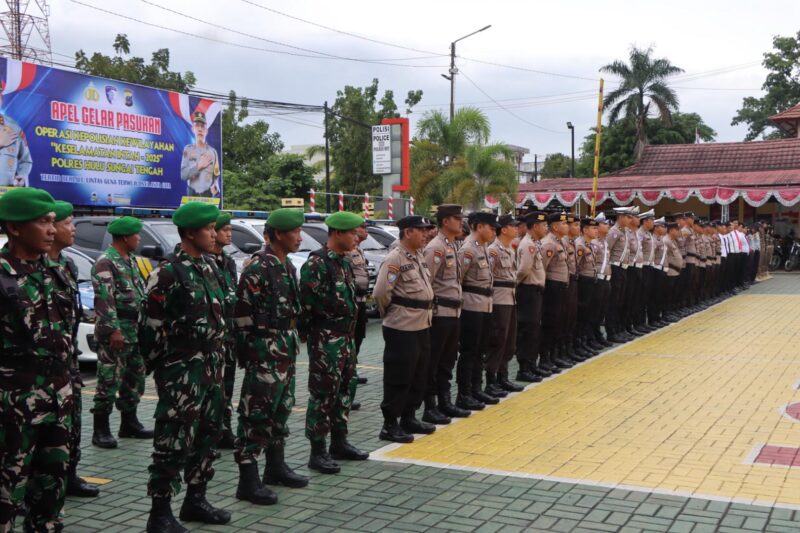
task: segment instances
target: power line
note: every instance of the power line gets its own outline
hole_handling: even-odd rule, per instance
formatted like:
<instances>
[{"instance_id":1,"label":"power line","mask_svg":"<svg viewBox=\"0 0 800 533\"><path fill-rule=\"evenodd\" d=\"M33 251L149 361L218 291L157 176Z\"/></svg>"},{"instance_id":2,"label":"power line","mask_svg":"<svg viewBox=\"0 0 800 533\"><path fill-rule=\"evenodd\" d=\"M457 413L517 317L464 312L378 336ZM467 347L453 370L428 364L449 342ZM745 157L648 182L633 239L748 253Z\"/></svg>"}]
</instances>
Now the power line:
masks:
<instances>
[{"instance_id":1,"label":"power line","mask_svg":"<svg viewBox=\"0 0 800 533\"><path fill-rule=\"evenodd\" d=\"M245 49L263 52L316 59L339 60L343 60L368 63L377 65L396 66L410 68L445 68L441 65L413 65L398 63L386 62L353 58L344 58L332 57L280 50L256 47L196 34L182 30L147 21L112 11L77 0L70 0L71 2L103 13L148 26L207 41Z\"/></svg>"},{"instance_id":2,"label":"power line","mask_svg":"<svg viewBox=\"0 0 800 533\"><path fill-rule=\"evenodd\" d=\"M548 132L559 134L568 134L565 132L559 131L548 128L532 122L514 113L501 104L482 89L468 76L460 69L459 74L463 75L473 86L485 96L496 104L501 109L502 109L512 116L529 125Z\"/></svg>"},{"instance_id":3,"label":"power line","mask_svg":"<svg viewBox=\"0 0 800 533\"><path fill-rule=\"evenodd\" d=\"M250 5L269 12L304 23L333 32L369 42L400 49L442 57L447 55L435 52L418 49L372 38L328 26L280 11L276 9L265 6L249 0L240 0L243 2Z\"/></svg>"},{"instance_id":4,"label":"power line","mask_svg":"<svg viewBox=\"0 0 800 533\"><path fill-rule=\"evenodd\" d=\"M346 57L315 50L305 48L282 42L269 39L256 35L244 32L199 18L161 5L149 0L140 0L146 4L173 14L223 30L250 38L255 39L304 52L325 56L334 59L353 61L384 62L395 61L402 61L426 59L432 58L430 56L418 57L381 59L357 58ZM435 57L442 57L441 53L440 55Z\"/></svg>"}]
</instances>

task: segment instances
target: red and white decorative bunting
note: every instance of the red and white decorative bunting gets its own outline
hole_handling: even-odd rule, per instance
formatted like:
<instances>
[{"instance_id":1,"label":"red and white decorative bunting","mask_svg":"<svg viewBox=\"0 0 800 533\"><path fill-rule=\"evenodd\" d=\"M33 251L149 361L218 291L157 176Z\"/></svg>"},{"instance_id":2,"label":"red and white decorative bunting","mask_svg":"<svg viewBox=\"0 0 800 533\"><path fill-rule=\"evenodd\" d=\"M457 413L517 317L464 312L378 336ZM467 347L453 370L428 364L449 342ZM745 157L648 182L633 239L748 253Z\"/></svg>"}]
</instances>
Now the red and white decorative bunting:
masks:
<instances>
[{"instance_id":1,"label":"red and white decorative bunting","mask_svg":"<svg viewBox=\"0 0 800 533\"><path fill-rule=\"evenodd\" d=\"M344 211L344 195L342 191L339 191L339 211Z\"/></svg>"}]
</instances>

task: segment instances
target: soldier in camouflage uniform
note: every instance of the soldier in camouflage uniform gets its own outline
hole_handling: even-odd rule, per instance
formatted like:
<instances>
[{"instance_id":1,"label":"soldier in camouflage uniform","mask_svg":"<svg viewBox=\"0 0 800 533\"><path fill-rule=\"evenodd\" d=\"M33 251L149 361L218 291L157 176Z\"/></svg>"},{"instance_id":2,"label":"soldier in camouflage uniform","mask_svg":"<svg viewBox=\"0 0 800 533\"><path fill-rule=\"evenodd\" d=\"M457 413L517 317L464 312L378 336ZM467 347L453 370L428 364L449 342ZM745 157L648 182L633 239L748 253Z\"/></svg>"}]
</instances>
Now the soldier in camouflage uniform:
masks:
<instances>
[{"instance_id":1,"label":"soldier in camouflage uniform","mask_svg":"<svg viewBox=\"0 0 800 533\"><path fill-rule=\"evenodd\" d=\"M341 211L330 216L324 221L329 228L328 242L323 248L311 253L308 260L301 269L301 300L306 314L301 332L308 338L309 372L309 398L306 416L306 436L311 442L309 468L328 474L338 473L341 469L334 459L365 460L368 455L349 444L346 437L350 407L357 381L355 372L356 358L354 334L356 317L355 280L347 254L357 245L356 228L364 222L361 216ZM329 432L333 435L330 450L326 450L326 438Z\"/></svg>"},{"instance_id":2,"label":"soldier in camouflage uniform","mask_svg":"<svg viewBox=\"0 0 800 533\"><path fill-rule=\"evenodd\" d=\"M92 282L94 290L96 321L95 334L98 341L97 382L93 408L94 424L92 443L100 448L117 448L117 442L110 433L109 418L115 404L121 414L120 437L141 438L152 438L153 430L146 430L138 419L136 412L145 384L145 369L139 345L137 327L144 294L144 282L134 261L133 252L139 245L142 222L134 217L125 216L111 222L107 229L112 236L112 244L100 257L92 267Z\"/></svg>"},{"instance_id":3,"label":"soldier in camouflage uniform","mask_svg":"<svg viewBox=\"0 0 800 533\"><path fill-rule=\"evenodd\" d=\"M0 198L0 220L10 242L0 252L0 349L0 450L0 532L12 531L17 507L24 501L27 505L24 527L26 531L63 531L62 512L68 467L73 395L69 369L74 347L71 323L75 320L68 279L62 268L45 255L52 246L55 233L54 223L56 204L48 192L39 189L21 188L9 191Z\"/></svg>"},{"instance_id":4,"label":"soldier in camouflage uniform","mask_svg":"<svg viewBox=\"0 0 800 533\"><path fill-rule=\"evenodd\" d=\"M302 211L294 209L278 209L271 213L265 226L265 232L269 242L263 250L255 254L243 273L238 287L236 308L234 313L239 359L245 370L238 410L239 415L235 459L239 465L240 475L236 497L258 504L275 504L278 497L259 481L257 459L263 449L268 449L263 484L278 484L298 488L306 486L309 479L293 472L285 463L284 454L285 439L289 436L288 419L295 402L295 366L300 344L296 323L302 312L295 268L286 255L297 251L302 240L300 228L305 220Z\"/></svg>"},{"instance_id":5,"label":"soldier in camouflage uniform","mask_svg":"<svg viewBox=\"0 0 800 533\"><path fill-rule=\"evenodd\" d=\"M147 532L186 531L174 517L170 505L171 497L180 491L182 470L188 487L180 514L182 520L218 524L230 522L230 512L212 507L206 499L206 488L214 473L215 446L222 426L223 395L222 391L223 343L225 335L224 293L211 266L202 255L213 252L216 221L220 211L215 206L196 202L188 202L175 211L172 220L181 235L181 250L167 257L151 275L148 281L143 316L140 326L140 343L148 369L153 371L159 399L156 407L153 461L149 469L148 495L153 498Z\"/></svg>"},{"instance_id":6,"label":"soldier in camouflage uniform","mask_svg":"<svg viewBox=\"0 0 800 533\"><path fill-rule=\"evenodd\" d=\"M60 265L67 276L69 284L68 292L74 307L74 320L72 325L73 341L73 356L70 362L70 373L72 381L73 397L72 425L70 439L70 457L67 481L67 495L83 497L96 497L99 493L99 488L95 485L90 484L78 476L76 472L81 453L80 449L82 405L81 389L84 385L80 372L78 361L77 333L82 314L82 309L78 286L78 270L72 259L62 253L63 249L73 244L75 237L75 227L72 221L73 205L67 202L56 200L55 221L54 226L56 231L53 244L48 254L49 258Z\"/></svg>"},{"instance_id":7,"label":"soldier in camouflage uniform","mask_svg":"<svg viewBox=\"0 0 800 533\"><path fill-rule=\"evenodd\" d=\"M218 444L218 448L229 449L234 449L234 436L231 428L232 412L232 399L235 383L236 359L235 338L233 324L233 312L236 302L236 295L238 279L235 261L223 248L232 242L231 214L227 213L221 213L216 222L215 229L216 233L214 253L208 257L213 263L216 269L219 283L225 294L226 337L223 348L224 352L223 389L225 396L223 423L223 429Z\"/></svg>"}]
</instances>

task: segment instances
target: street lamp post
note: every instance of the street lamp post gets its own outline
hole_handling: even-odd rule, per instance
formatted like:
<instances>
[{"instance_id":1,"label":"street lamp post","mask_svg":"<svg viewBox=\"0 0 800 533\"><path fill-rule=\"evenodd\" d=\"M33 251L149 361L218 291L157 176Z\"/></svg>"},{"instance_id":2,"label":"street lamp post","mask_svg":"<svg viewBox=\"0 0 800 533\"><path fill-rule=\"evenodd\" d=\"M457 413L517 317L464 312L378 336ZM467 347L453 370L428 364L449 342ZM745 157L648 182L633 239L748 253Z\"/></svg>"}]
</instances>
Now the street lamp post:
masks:
<instances>
[{"instance_id":1,"label":"street lamp post","mask_svg":"<svg viewBox=\"0 0 800 533\"><path fill-rule=\"evenodd\" d=\"M567 125L571 132L571 166L570 177L575 177L575 146L574 125L568 120Z\"/></svg>"},{"instance_id":2,"label":"street lamp post","mask_svg":"<svg viewBox=\"0 0 800 533\"><path fill-rule=\"evenodd\" d=\"M491 24L484 27L471 33L453 41L450 46L450 64L449 75L441 74L442 77L450 81L450 114L449 112L450 122L452 122L454 115L454 101L455 79L456 74L458 74L458 70L455 65L455 57L456 43L478 33L479 33L491 28Z\"/></svg>"}]
</instances>

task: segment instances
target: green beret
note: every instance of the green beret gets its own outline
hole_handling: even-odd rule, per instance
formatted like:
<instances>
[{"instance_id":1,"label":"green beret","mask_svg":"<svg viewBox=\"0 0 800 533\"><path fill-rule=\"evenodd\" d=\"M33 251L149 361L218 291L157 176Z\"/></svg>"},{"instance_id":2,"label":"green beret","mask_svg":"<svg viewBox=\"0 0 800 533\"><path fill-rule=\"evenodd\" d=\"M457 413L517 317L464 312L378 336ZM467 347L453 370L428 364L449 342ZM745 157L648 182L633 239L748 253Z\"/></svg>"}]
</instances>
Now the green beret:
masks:
<instances>
[{"instance_id":1,"label":"green beret","mask_svg":"<svg viewBox=\"0 0 800 533\"><path fill-rule=\"evenodd\" d=\"M56 204L56 209L54 210L56 215L55 220L56 222L61 221L69 217L73 214L74 208L72 204L65 201L58 200L54 203Z\"/></svg>"},{"instance_id":2,"label":"green beret","mask_svg":"<svg viewBox=\"0 0 800 533\"><path fill-rule=\"evenodd\" d=\"M47 191L36 188L29 188L13 188L0 197L0 220L14 222L24 222L34 220L56 210L56 204L54 199Z\"/></svg>"},{"instance_id":3,"label":"green beret","mask_svg":"<svg viewBox=\"0 0 800 533\"><path fill-rule=\"evenodd\" d=\"M352 230L360 226L364 223L364 219L357 214L345 211L340 211L328 216L325 220L325 224L331 229L343 231L347 231Z\"/></svg>"},{"instance_id":4,"label":"green beret","mask_svg":"<svg viewBox=\"0 0 800 533\"><path fill-rule=\"evenodd\" d=\"M304 221L304 215L302 210L293 208L280 208L271 212L267 221L267 225L271 228L283 231L290 231L303 225Z\"/></svg>"},{"instance_id":5,"label":"green beret","mask_svg":"<svg viewBox=\"0 0 800 533\"><path fill-rule=\"evenodd\" d=\"M219 214L216 220L215 230L219 230L223 227L230 224L232 217L230 213L223 212Z\"/></svg>"},{"instance_id":6,"label":"green beret","mask_svg":"<svg viewBox=\"0 0 800 533\"><path fill-rule=\"evenodd\" d=\"M143 224L140 219L130 216L123 216L116 219L108 225L107 230L111 235L118 236L128 236L140 233L142 229Z\"/></svg>"},{"instance_id":7,"label":"green beret","mask_svg":"<svg viewBox=\"0 0 800 533\"><path fill-rule=\"evenodd\" d=\"M203 227L211 223L216 223L218 217L220 213L219 208L213 205L201 202L189 202L180 206L173 214L172 221L177 227L182 228L194 229Z\"/></svg>"}]
</instances>

